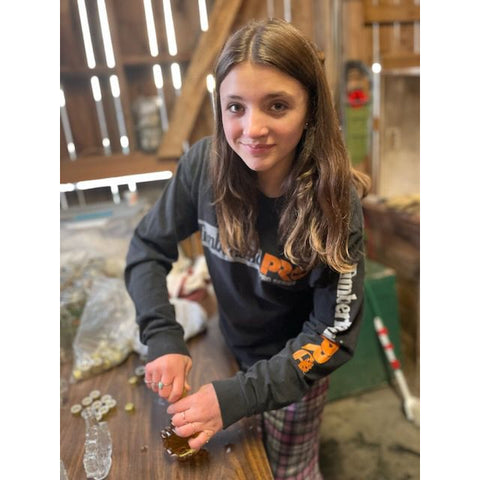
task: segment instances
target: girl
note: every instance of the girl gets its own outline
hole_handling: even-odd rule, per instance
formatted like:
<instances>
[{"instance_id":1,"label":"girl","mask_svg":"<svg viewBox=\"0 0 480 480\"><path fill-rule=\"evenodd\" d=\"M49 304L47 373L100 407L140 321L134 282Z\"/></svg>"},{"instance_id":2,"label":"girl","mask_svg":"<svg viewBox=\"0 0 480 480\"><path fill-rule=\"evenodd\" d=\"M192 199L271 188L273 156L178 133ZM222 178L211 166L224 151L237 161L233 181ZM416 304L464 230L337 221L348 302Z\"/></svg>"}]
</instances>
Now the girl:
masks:
<instances>
[{"instance_id":1,"label":"girl","mask_svg":"<svg viewBox=\"0 0 480 480\"><path fill-rule=\"evenodd\" d=\"M149 348L145 379L152 389L171 403L168 409L179 436L198 435L188 441L192 449L201 447L217 432L245 416L261 414L265 447L275 479L321 479L318 458L320 420L326 396L329 374L352 357L362 317L364 268L362 208L356 189L363 195L367 192L367 179L351 169L334 110L320 56L311 42L293 26L279 19L250 23L234 34L225 46L216 65L215 130L213 137L200 140L180 159L177 171L164 193L136 229L127 255L126 284L135 304L141 339ZM199 229L206 259L218 302L220 328L241 369L235 376L203 385L197 392L182 399L192 362L167 294L166 276L177 257L177 244Z\"/></svg>"}]
</instances>

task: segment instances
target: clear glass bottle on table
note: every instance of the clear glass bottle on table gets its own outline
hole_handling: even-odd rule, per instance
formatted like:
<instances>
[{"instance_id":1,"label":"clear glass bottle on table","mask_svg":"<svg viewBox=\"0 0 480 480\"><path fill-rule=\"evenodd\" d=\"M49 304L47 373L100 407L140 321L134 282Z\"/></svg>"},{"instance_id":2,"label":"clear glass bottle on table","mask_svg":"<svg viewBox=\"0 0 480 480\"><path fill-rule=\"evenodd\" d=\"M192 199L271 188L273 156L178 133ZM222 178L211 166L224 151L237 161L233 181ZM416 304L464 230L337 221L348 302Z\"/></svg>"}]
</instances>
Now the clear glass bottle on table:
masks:
<instances>
[{"instance_id":1,"label":"clear glass bottle on table","mask_svg":"<svg viewBox=\"0 0 480 480\"><path fill-rule=\"evenodd\" d=\"M68 477L65 467L62 460L60 458L60 480L69 480Z\"/></svg>"},{"instance_id":2,"label":"clear glass bottle on table","mask_svg":"<svg viewBox=\"0 0 480 480\"><path fill-rule=\"evenodd\" d=\"M96 419L95 414L89 407L82 411L82 416L85 421L85 445L83 461L85 471L88 479L101 480L106 478L110 470L111 465L112 443L111 437L107 422L104 421L100 422Z\"/></svg>"}]
</instances>

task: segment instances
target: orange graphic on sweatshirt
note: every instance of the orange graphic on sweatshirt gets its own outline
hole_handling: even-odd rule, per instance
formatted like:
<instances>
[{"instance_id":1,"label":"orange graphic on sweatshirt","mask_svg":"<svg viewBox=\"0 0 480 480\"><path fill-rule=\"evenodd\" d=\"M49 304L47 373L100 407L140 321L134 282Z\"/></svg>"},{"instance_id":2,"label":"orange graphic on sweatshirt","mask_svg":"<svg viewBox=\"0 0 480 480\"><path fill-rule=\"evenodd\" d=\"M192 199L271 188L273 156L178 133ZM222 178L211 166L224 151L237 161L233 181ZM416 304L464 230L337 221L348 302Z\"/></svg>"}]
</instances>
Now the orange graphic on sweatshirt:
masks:
<instances>
[{"instance_id":1,"label":"orange graphic on sweatshirt","mask_svg":"<svg viewBox=\"0 0 480 480\"><path fill-rule=\"evenodd\" d=\"M322 343L319 345L310 343L303 345L300 349L293 353L292 357L296 360L300 369L303 373L307 373L314 365L315 362L319 364L325 363L339 350L339 346L333 342L322 336Z\"/></svg>"},{"instance_id":2,"label":"orange graphic on sweatshirt","mask_svg":"<svg viewBox=\"0 0 480 480\"><path fill-rule=\"evenodd\" d=\"M269 272L276 273L282 280L287 281L293 281L303 277L308 273L299 267L293 267L293 265L287 261L274 256L268 253L265 253L260 268L260 272L265 275Z\"/></svg>"}]
</instances>

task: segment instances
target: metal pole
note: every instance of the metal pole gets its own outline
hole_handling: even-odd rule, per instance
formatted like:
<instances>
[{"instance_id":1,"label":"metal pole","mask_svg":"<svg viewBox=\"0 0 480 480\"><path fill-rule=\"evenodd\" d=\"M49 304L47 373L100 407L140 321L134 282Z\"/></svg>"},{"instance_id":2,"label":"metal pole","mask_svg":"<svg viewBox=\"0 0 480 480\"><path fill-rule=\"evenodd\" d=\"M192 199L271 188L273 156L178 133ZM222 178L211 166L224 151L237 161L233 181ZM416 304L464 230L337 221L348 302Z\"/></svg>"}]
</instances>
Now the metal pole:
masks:
<instances>
[{"instance_id":1,"label":"metal pole","mask_svg":"<svg viewBox=\"0 0 480 480\"><path fill-rule=\"evenodd\" d=\"M373 64L377 66L373 69L372 88L372 106L373 120L372 143L372 166L371 170L372 184L372 189L374 193L378 193L380 172L380 137L379 126L381 99L381 79L380 75L381 69L380 55L379 34L379 23L372 23L372 54ZM378 2L374 0L373 3L375 6Z\"/></svg>"},{"instance_id":2,"label":"metal pole","mask_svg":"<svg viewBox=\"0 0 480 480\"><path fill-rule=\"evenodd\" d=\"M291 22L292 18L291 9L291 4L290 0L284 0L284 20L287 22Z\"/></svg>"}]
</instances>

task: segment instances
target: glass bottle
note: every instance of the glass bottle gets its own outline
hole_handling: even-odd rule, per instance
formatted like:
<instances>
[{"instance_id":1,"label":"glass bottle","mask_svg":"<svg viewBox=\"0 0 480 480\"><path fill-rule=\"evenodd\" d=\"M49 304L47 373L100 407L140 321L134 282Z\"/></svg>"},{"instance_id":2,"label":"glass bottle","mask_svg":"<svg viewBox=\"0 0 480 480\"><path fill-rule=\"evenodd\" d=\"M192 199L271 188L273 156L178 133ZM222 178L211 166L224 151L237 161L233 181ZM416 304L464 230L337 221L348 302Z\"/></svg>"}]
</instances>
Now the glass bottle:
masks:
<instances>
[{"instance_id":1,"label":"glass bottle","mask_svg":"<svg viewBox=\"0 0 480 480\"><path fill-rule=\"evenodd\" d=\"M112 444L111 437L107 422L103 421L99 422L96 418L95 414L91 408L87 408L82 411L82 417L84 418L86 430L85 437L85 444L83 462L87 478L97 480L102 480L106 478L110 470L111 464Z\"/></svg>"},{"instance_id":2,"label":"glass bottle","mask_svg":"<svg viewBox=\"0 0 480 480\"><path fill-rule=\"evenodd\" d=\"M189 438L193 438L199 434L197 433L191 437L187 438L181 437L176 434L174 430L175 426L171 424L160 432L166 452L171 456L176 458L181 461L186 460L196 455L199 451L190 447L188 443Z\"/></svg>"},{"instance_id":3,"label":"glass bottle","mask_svg":"<svg viewBox=\"0 0 480 480\"><path fill-rule=\"evenodd\" d=\"M188 443L189 438L194 438L199 435L199 432L187 438L178 436L175 432L175 427L171 422L170 425L161 430L160 434L166 451L170 456L182 461L186 460L198 454L199 450L191 448ZM183 398L188 395L188 392L185 388L182 395Z\"/></svg>"},{"instance_id":4,"label":"glass bottle","mask_svg":"<svg viewBox=\"0 0 480 480\"><path fill-rule=\"evenodd\" d=\"M68 480L68 476L64 465L62 460L60 458L60 480Z\"/></svg>"}]
</instances>

